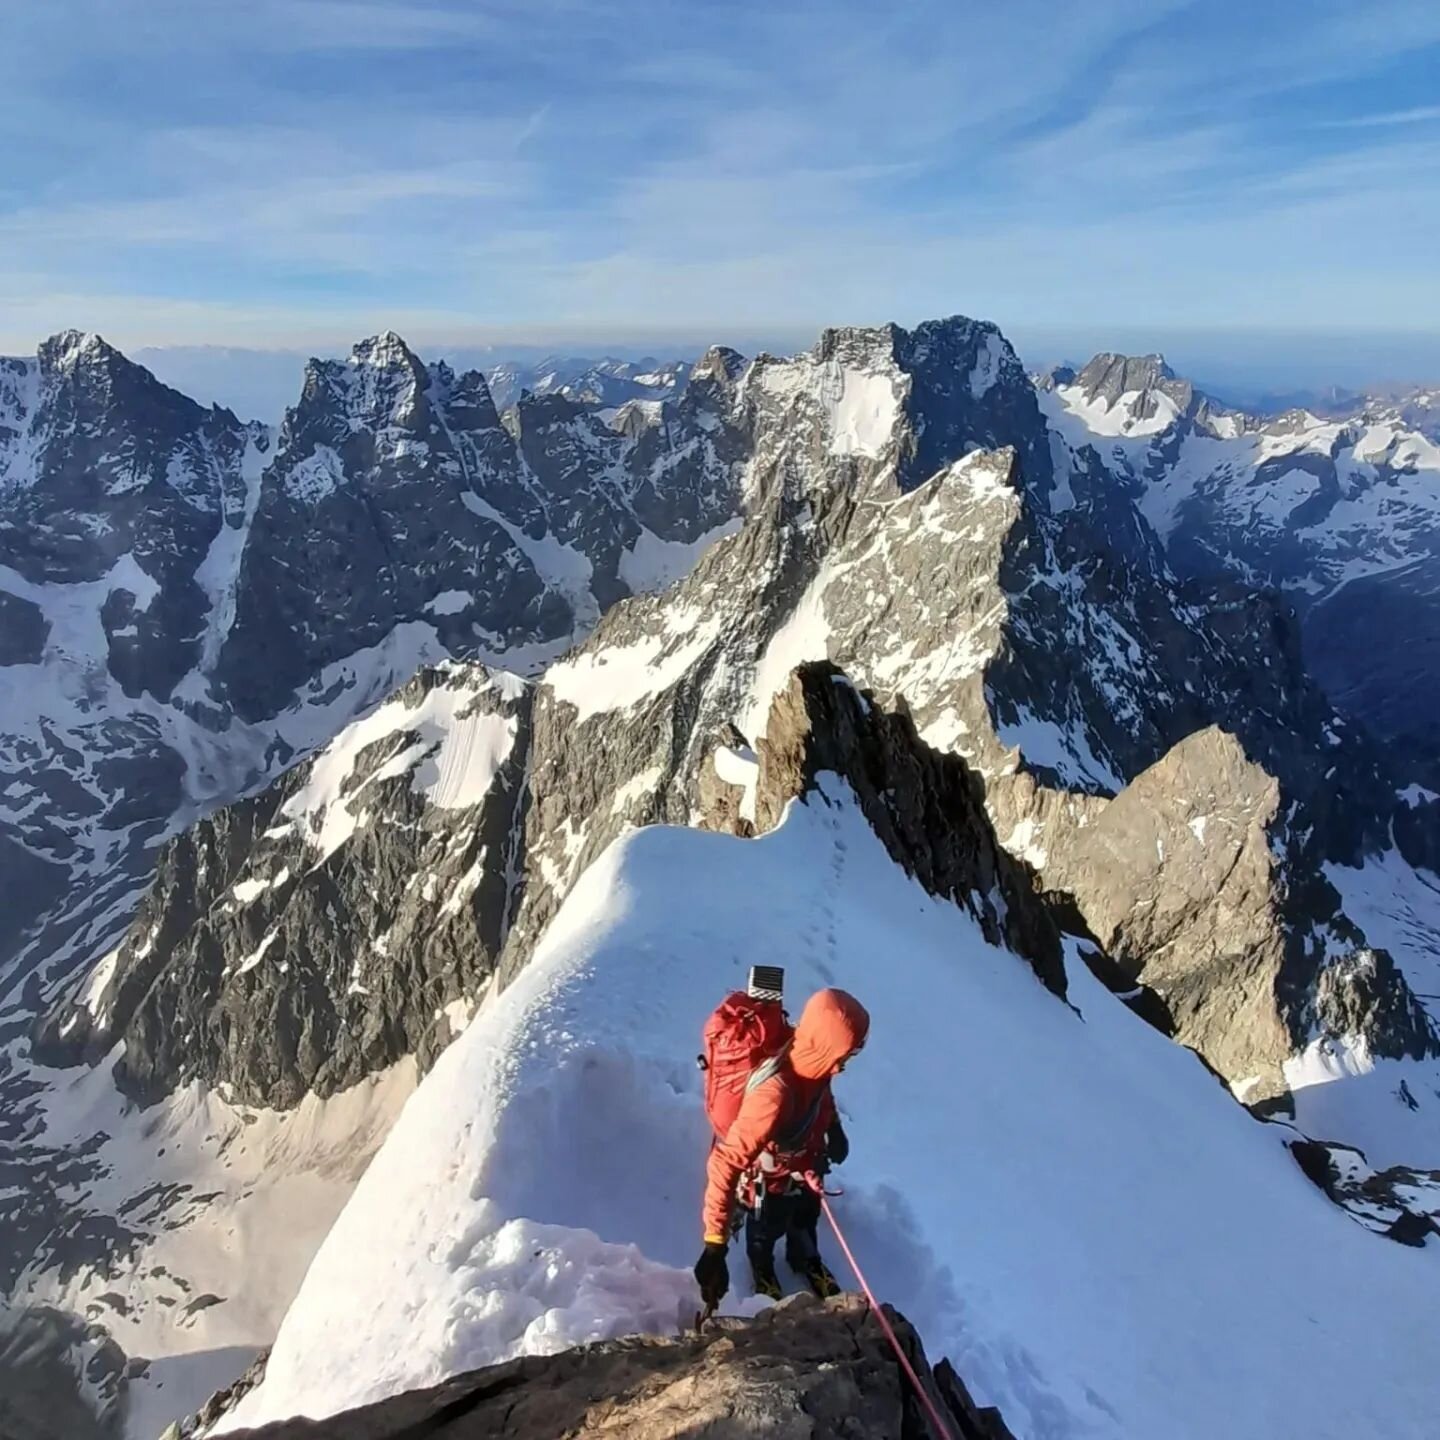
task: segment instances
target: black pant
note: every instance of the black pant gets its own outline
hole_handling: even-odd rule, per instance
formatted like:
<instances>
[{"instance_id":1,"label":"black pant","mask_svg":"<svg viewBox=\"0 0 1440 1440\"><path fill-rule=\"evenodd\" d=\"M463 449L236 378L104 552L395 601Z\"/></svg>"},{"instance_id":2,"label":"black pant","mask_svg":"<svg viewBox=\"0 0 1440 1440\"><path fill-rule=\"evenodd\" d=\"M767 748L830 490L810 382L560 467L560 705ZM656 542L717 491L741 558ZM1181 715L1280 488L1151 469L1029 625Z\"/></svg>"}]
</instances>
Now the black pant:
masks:
<instances>
[{"instance_id":1,"label":"black pant","mask_svg":"<svg viewBox=\"0 0 1440 1440\"><path fill-rule=\"evenodd\" d=\"M752 1263L772 1264L775 1243L783 1236L786 1241L786 1263L799 1274L819 1257L817 1229L821 1211L819 1197L808 1188L797 1187L785 1192L765 1191L759 1210L753 1208L747 1213L746 1232L746 1250Z\"/></svg>"}]
</instances>

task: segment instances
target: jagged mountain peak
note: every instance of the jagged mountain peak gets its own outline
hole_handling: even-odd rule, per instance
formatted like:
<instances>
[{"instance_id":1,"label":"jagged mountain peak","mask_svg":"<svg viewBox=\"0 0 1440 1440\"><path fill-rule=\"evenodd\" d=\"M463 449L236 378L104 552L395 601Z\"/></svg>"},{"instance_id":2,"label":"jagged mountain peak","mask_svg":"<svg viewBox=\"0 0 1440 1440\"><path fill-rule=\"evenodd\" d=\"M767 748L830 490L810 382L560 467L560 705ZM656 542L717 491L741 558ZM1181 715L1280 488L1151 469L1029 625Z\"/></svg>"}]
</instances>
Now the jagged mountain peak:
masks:
<instances>
[{"instance_id":1,"label":"jagged mountain peak","mask_svg":"<svg viewBox=\"0 0 1440 1440\"><path fill-rule=\"evenodd\" d=\"M1072 383L1086 401L1113 411L1123 409L1134 423L1163 420L1168 424L1179 415L1190 415L1201 398L1191 382L1176 375L1160 353L1135 356L1111 352L1102 352L1095 355L1080 371Z\"/></svg>"},{"instance_id":2,"label":"jagged mountain peak","mask_svg":"<svg viewBox=\"0 0 1440 1440\"><path fill-rule=\"evenodd\" d=\"M933 345L938 348L969 346L984 342L991 337L1009 345L998 325L991 321L979 319L957 312L950 315L921 322L906 333L913 346Z\"/></svg>"},{"instance_id":3,"label":"jagged mountain peak","mask_svg":"<svg viewBox=\"0 0 1440 1440\"><path fill-rule=\"evenodd\" d=\"M38 348L38 356L45 367L51 369L72 368L81 363L91 363L124 357L97 333L69 329L57 333L42 342Z\"/></svg>"},{"instance_id":4,"label":"jagged mountain peak","mask_svg":"<svg viewBox=\"0 0 1440 1440\"><path fill-rule=\"evenodd\" d=\"M897 342L903 333L896 323L889 322L879 326L840 326L825 328L809 353L818 362L837 360L850 364L877 368L894 364Z\"/></svg>"},{"instance_id":5,"label":"jagged mountain peak","mask_svg":"<svg viewBox=\"0 0 1440 1440\"><path fill-rule=\"evenodd\" d=\"M176 424L198 424L206 414L235 419L224 407L204 407L187 395L160 381L149 369L131 359L97 333L70 329L52 335L38 345L35 363L23 360L16 363L27 369L38 368L39 384L59 394L86 395L86 407L99 406L113 414L114 423L125 428L144 424L155 407L165 410Z\"/></svg>"},{"instance_id":6,"label":"jagged mountain peak","mask_svg":"<svg viewBox=\"0 0 1440 1440\"><path fill-rule=\"evenodd\" d=\"M414 369L424 370L424 364L403 338L391 328L361 340L352 346L349 361L354 365L365 364L383 366L398 364Z\"/></svg>"},{"instance_id":7,"label":"jagged mountain peak","mask_svg":"<svg viewBox=\"0 0 1440 1440\"><path fill-rule=\"evenodd\" d=\"M816 361L838 361L869 367L891 366L905 370L974 352L993 343L1012 357L1014 352L996 324L957 313L920 323L910 330L892 321L878 326L843 326L826 328L808 354Z\"/></svg>"},{"instance_id":8,"label":"jagged mountain peak","mask_svg":"<svg viewBox=\"0 0 1440 1440\"><path fill-rule=\"evenodd\" d=\"M802 503L839 494L909 492L972 450L1014 447L1025 485L1041 501L1053 489L1054 475L1045 424L1028 377L1008 341L994 324L957 314L907 330L893 323L876 327L839 327L826 330L813 348L785 359L762 353L747 368L736 393L737 410L756 428L756 460L746 476L751 495L779 488Z\"/></svg>"},{"instance_id":9,"label":"jagged mountain peak","mask_svg":"<svg viewBox=\"0 0 1440 1440\"><path fill-rule=\"evenodd\" d=\"M739 378L747 363L746 358L730 346L716 345L706 350L691 370L690 377L692 385L697 380L709 379L726 383L733 382Z\"/></svg>"},{"instance_id":10,"label":"jagged mountain peak","mask_svg":"<svg viewBox=\"0 0 1440 1440\"><path fill-rule=\"evenodd\" d=\"M307 364L299 404L287 413L286 426L293 431L297 417L308 411L329 414L348 426L379 424L410 428L420 421L431 373L421 359L392 330L357 342L346 360L311 358Z\"/></svg>"},{"instance_id":11,"label":"jagged mountain peak","mask_svg":"<svg viewBox=\"0 0 1440 1440\"><path fill-rule=\"evenodd\" d=\"M477 369L468 369L457 372L443 360L429 365L429 394L449 407L453 419L466 429L499 427L499 415L490 386L483 372Z\"/></svg>"},{"instance_id":12,"label":"jagged mountain peak","mask_svg":"<svg viewBox=\"0 0 1440 1440\"><path fill-rule=\"evenodd\" d=\"M1071 366L1054 366L1035 382L1049 418L1073 443L1084 440L1085 434L1140 439L1150 443L1173 432L1177 425L1189 425L1215 436L1232 436L1244 428L1247 420L1216 405L1187 379L1177 376L1160 353L1133 356L1114 352L1099 352L1077 372Z\"/></svg>"}]
</instances>

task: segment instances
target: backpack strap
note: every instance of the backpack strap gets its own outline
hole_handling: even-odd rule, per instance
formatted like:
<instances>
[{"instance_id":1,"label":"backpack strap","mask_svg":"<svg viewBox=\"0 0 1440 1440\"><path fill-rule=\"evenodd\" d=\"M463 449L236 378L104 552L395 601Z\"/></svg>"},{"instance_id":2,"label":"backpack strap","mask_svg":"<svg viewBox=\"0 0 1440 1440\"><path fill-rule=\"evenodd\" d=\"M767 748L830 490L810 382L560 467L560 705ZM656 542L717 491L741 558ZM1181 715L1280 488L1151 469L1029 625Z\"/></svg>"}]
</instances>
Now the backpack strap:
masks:
<instances>
[{"instance_id":1,"label":"backpack strap","mask_svg":"<svg viewBox=\"0 0 1440 1440\"><path fill-rule=\"evenodd\" d=\"M783 1136L776 1137L773 1143L778 1154L787 1154L797 1149L807 1139L819 1116L825 1097L825 1088L820 1088L816 1093L806 1111Z\"/></svg>"},{"instance_id":2,"label":"backpack strap","mask_svg":"<svg viewBox=\"0 0 1440 1440\"><path fill-rule=\"evenodd\" d=\"M824 1101L826 1090L822 1086L816 1093L804 1114L788 1126L784 1134L773 1137L769 1145L775 1154L783 1155L793 1150L807 1138L817 1119ZM788 1066L791 1042L787 1041L781 1050L761 1063L748 1077L745 1094L749 1094L778 1075Z\"/></svg>"},{"instance_id":3,"label":"backpack strap","mask_svg":"<svg viewBox=\"0 0 1440 1440\"><path fill-rule=\"evenodd\" d=\"M788 1060L791 1042L787 1041L776 1054L768 1058L752 1071L746 1082L745 1094L751 1093L777 1075Z\"/></svg>"}]
</instances>

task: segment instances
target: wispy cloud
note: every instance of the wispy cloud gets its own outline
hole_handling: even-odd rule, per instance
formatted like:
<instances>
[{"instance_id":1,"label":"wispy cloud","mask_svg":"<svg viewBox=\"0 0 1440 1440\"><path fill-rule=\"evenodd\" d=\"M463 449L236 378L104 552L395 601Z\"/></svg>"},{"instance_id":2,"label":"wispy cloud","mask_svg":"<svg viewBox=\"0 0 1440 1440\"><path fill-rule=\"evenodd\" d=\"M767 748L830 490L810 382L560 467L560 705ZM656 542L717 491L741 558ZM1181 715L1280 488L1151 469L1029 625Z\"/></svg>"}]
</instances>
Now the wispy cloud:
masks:
<instances>
[{"instance_id":1,"label":"wispy cloud","mask_svg":"<svg viewBox=\"0 0 1440 1440\"><path fill-rule=\"evenodd\" d=\"M1326 125L1337 128L1355 129L1406 126L1440 121L1440 106L1421 106L1402 110L1385 112L1325 121Z\"/></svg>"}]
</instances>

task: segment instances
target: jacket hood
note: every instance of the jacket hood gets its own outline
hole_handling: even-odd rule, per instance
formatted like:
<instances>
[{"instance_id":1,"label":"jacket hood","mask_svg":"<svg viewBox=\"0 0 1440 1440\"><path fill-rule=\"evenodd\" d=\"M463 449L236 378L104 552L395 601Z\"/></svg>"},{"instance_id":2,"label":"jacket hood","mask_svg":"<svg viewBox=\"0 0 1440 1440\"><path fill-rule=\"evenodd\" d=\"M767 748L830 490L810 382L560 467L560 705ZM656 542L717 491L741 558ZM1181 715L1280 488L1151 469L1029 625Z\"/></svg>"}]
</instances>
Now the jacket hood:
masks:
<instances>
[{"instance_id":1,"label":"jacket hood","mask_svg":"<svg viewBox=\"0 0 1440 1440\"><path fill-rule=\"evenodd\" d=\"M833 1074L837 1065L845 1060L865 1043L870 1023L868 1012L852 995L840 989L822 989L814 994L807 1003L796 1027L790 1053L791 1064L797 1075L814 1080L826 1078Z\"/></svg>"}]
</instances>

